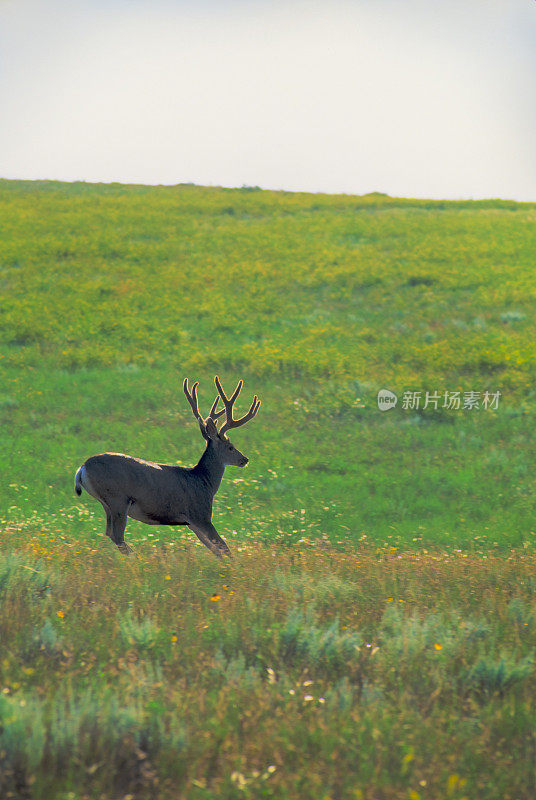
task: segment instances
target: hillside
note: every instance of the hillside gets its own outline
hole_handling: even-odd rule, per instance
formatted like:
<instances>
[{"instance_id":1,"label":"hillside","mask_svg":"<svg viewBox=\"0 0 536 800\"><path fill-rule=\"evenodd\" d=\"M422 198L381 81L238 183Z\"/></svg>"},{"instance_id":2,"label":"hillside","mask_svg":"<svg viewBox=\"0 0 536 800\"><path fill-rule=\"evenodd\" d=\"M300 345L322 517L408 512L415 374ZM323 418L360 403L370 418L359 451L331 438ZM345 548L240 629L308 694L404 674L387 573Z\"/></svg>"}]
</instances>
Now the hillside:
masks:
<instances>
[{"instance_id":1,"label":"hillside","mask_svg":"<svg viewBox=\"0 0 536 800\"><path fill-rule=\"evenodd\" d=\"M79 507L72 494L72 474L89 454L105 450L127 452L151 459L192 464L203 446L180 387L184 375L200 381L201 401L207 408L214 396L213 376L218 371L227 386L245 377L244 403L256 392L264 403L258 419L235 437L252 462L244 473L228 470L218 497L218 527L268 540L328 537L333 543L358 540L478 548L482 542L504 549L530 540L533 534L532 454L534 439L534 266L536 205L503 201L443 202L398 199L378 194L361 197L314 195L185 186L157 187L1 181L0 413L6 444L0 463L5 478L1 514L11 520L77 517ZM498 410L442 408L444 392L501 392ZM404 391L438 392L438 409L402 409ZM94 535L103 527L99 510L86 501L90 513L77 528L77 536ZM375 394L384 387L400 395L396 410L379 413ZM147 529L130 522L132 538L142 539Z\"/></svg>"},{"instance_id":2,"label":"hillside","mask_svg":"<svg viewBox=\"0 0 536 800\"><path fill-rule=\"evenodd\" d=\"M185 186L155 187L0 181L0 418L2 423L0 582L0 797L30 800L305 800L531 800L535 797L534 658L536 639L533 460L534 442L534 266L536 205L505 202L427 202L392 198L307 195ZM73 494L74 471L90 454L111 450L187 466L198 459L204 444L181 387L184 376L200 382L201 408L209 412L216 371L227 388L245 378L239 409L245 411L254 393L263 400L259 415L232 437L251 460L246 470L228 467L215 501L214 523L235 557L216 560L187 529L127 523L127 539L135 553L125 558L104 536L105 516L95 499ZM396 391L399 401L392 411L378 410L378 390ZM418 409L405 393L422 392ZM457 391L463 407L447 407Z\"/></svg>"}]
</instances>

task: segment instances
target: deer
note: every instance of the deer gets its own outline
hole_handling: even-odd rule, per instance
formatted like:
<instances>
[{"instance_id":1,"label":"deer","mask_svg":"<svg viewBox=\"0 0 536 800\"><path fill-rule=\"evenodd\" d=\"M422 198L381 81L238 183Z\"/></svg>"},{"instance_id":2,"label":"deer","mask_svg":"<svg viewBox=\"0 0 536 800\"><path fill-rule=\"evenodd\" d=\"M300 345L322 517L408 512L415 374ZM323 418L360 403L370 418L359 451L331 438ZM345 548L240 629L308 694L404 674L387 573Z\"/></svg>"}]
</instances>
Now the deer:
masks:
<instances>
[{"instance_id":1,"label":"deer","mask_svg":"<svg viewBox=\"0 0 536 800\"><path fill-rule=\"evenodd\" d=\"M190 392L187 377L183 383L183 390L206 443L206 447L197 464L189 468L152 462L119 453L105 453L88 458L75 474L75 492L80 497L83 489L102 504L106 515L106 534L124 555L133 551L123 539L128 517L152 525L187 525L215 556L231 555L229 548L212 523L212 511L213 499L220 486L226 465L244 467L250 460L232 444L227 434L229 430L243 426L257 415L261 402L255 395L248 412L238 419L233 416L234 405L244 383L239 381L232 395L228 398L217 375L214 383L218 393L206 418L202 418L198 408L197 390L199 383L195 381ZM226 417L218 431L218 420L224 413ZM217 410L221 399L224 408Z\"/></svg>"}]
</instances>

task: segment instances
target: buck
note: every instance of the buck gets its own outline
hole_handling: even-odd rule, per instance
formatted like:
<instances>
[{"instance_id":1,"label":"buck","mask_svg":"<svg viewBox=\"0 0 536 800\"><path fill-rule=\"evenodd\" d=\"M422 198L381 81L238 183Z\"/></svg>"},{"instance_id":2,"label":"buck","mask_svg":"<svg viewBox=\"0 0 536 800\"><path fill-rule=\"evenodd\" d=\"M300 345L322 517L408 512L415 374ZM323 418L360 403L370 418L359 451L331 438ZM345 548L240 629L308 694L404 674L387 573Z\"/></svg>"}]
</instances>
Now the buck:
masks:
<instances>
[{"instance_id":1,"label":"buck","mask_svg":"<svg viewBox=\"0 0 536 800\"><path fill-rule=\"evenodd\" d=\"M125 555L133 551L123 540L127 517L149 524L172 525L187 525L215 556L230 555L230 550L212 523L212 504L227 465L245 466L249 459L233 446L227 435L227 431L244 425L256 415L261 404L256 395L247 413L238 419L233 419L233 408L244 382L240 380L233 394L228 399L217 376L215 382L218 393L207 418L203 419L198 411L197 381L189 392L187 378L183 384L183 389L206 443L206 448L197 464L191 468L155 463L118 453L106 453L90 457L77 471L75 479L75 491L80 496L83 488L101 503L106 513L106 534ZM227 418L218 431L217 420L225 413ZM218 410L220 399L224 407Z\"/></svg>"}]
</instances>

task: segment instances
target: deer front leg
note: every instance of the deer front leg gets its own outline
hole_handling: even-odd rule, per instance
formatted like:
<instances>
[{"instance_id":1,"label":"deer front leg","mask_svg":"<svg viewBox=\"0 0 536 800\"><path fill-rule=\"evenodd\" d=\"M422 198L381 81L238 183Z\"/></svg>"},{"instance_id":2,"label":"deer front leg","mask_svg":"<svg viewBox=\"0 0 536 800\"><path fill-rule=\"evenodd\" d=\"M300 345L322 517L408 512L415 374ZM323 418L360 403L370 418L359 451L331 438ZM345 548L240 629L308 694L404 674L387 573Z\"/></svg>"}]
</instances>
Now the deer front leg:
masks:
<instances>
[{"instance_id":1,"label":"deer front leg","mask_svg":"<svg viewBox=\"0 0 536 800\"><path fill-rule=\"evenodd\" d=\"M225 555L232 557L229 549L226 543L219 535L211 522L190 522L187 524L205 546L218 557Z\"/></svg>"}]
</instances>

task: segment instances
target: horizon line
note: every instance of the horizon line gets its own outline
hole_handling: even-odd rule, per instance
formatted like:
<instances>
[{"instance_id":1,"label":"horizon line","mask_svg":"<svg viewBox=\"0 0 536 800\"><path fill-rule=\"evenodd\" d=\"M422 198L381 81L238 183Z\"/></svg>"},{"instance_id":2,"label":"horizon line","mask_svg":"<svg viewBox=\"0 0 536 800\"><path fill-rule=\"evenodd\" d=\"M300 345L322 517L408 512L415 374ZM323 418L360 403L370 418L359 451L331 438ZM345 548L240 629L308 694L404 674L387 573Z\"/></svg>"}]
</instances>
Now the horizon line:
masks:
<instances>
[{"instance_id":1,"label":"horizon line","mask_svg":"<svg viewBox=\"0 0 536 800\"><path fill-rule=\"evenodd\" d=\"M229 186L221 184L206 184L189 181L182 181L166 183L151 183L136 181L99 180L79 178L71 179L49 178L16 178L0 176L0 182L25 183L54 183L70 185L77 184L85 184L91 186L118 186L148 188L163 188L192 187L206 189L237 191L248 191L276 193L334 197L375 197L393 200L398 200L459 203L460 202L509 202L527 205L536 205L536 200L520 200L514 197L486 196L477 197L473 196L443 197L392 195L380 190L369 191L361 193L345 191L318 191L279 188L277 189L264 187L254 184L245 184Z\"/></svg>"}]
</instances>

